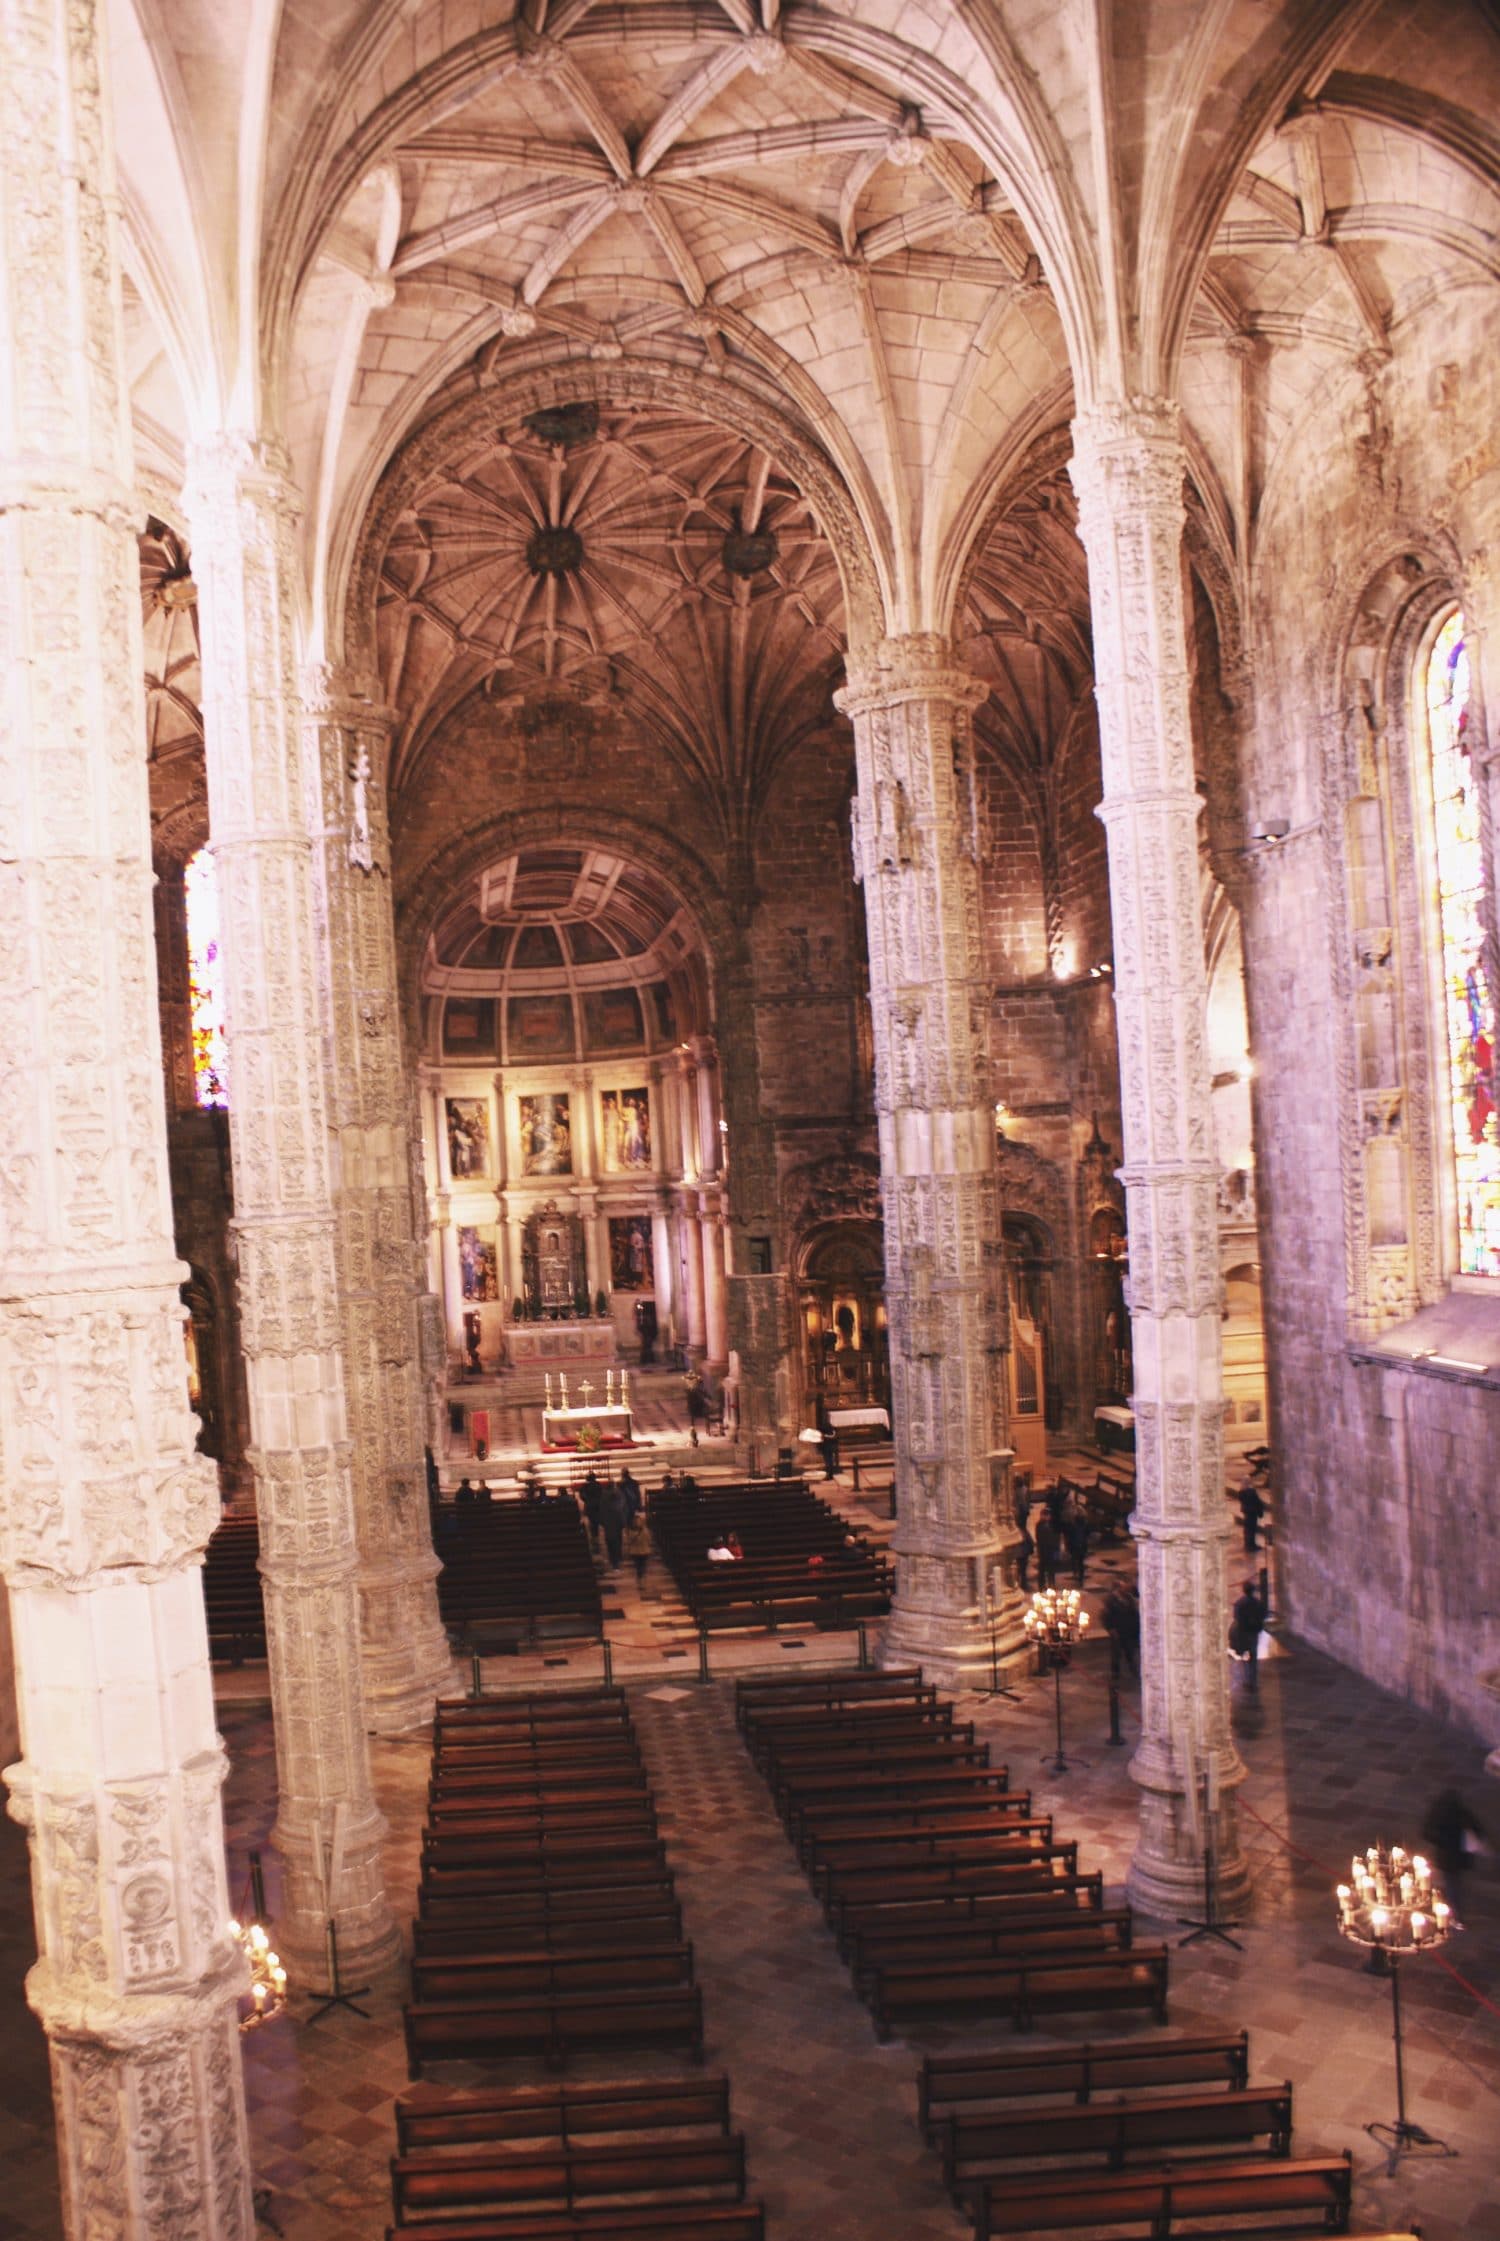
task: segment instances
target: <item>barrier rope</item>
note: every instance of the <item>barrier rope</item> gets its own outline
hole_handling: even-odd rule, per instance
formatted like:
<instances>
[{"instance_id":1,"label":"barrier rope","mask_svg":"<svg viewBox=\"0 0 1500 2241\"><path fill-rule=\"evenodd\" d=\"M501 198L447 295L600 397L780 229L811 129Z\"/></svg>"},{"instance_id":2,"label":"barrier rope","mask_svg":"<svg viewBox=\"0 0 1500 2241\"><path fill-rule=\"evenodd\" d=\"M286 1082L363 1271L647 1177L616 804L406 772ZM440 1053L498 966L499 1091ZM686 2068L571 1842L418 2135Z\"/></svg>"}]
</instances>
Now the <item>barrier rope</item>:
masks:
<instances>
[{"instance_id":1,"label":"barrier rope","mask_svg":"<svg viewBox=\"0 0 1500 2241\"><path fill-rule=\"evenodd\" d=\"M1331 1890L1337 1879L1333 1870L1323 1861L1308 1853L1295 1843L1285 1831L1276 1827L1259 1814L1241 1793L1238 1800L1239 1809L1269 1834L1288 1852L1326 1879ZM1439 1950L1427 1956L1439 1967L1478 2004L1493 2014L1500 2016L1500 2007L1466 1978Z\"/></svg>"}]
</instances>

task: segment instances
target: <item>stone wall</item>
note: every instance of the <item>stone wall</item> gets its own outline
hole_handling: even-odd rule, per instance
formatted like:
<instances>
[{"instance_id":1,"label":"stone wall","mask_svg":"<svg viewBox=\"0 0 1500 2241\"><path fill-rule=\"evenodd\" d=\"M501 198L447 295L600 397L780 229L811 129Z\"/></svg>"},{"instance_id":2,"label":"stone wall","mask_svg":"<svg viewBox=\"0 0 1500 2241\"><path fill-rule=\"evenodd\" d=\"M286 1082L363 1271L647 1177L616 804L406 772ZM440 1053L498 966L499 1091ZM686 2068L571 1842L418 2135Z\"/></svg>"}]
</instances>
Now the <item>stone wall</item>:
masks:
<instances>
[{"instance_id":1,"label":"stone wall","mask_svg":"<svg viewBox=\"0 0 1500 2241\"><path fill-rule=\"evenodd\" d=\"M1477 1293L1450 1292L1451 1243L1441 1209L1438 1056L1424 1032L1434 954L1413 811L1409 685L1423 627L1455 596L1500 528L1500 388L1487 295L1454 288L1436 308L1398 327L1390 363L1369 360L1311 400L1290 476L1267 491L1255 593L1257 705L1243 765L1247 817L1290 821L1284 842L1248 847L1244 950L1253 1041L1281 1570L1288 1618L1300 1633L1389 1686L1465 1722L1493 1742L1494 1703L1479 1677L1500 1660L1500 1563L1484 1517L1500 1442L1500 1392L1409 1366L1418 1346L1481 1362L1500 1360L1500 1309ZM1369 1144L1379 1134L1383 1167L1398 1176L1394 1208L1373 1225L1367 1190ZM1352 820L1363 818L1371 860L1389 871L1377 907L1350 860ZM1398 1023L1388 1035L1358 1037L1380 1003Z\"/></svg>"}]
</instances>

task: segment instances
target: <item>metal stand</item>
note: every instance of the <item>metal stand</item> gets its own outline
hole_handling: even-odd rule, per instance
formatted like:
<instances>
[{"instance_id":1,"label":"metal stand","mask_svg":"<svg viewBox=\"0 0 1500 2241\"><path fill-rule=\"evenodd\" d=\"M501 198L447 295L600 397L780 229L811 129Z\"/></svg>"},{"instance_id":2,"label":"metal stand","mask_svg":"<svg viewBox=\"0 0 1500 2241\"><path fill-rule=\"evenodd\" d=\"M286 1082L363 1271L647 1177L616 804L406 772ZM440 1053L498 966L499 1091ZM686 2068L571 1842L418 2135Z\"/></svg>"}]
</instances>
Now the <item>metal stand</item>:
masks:
<instances>
[{"instance_id":1,"label":"metal stand","mask_svg":"<svg viewBox=\"0 0 1500 2241\"><path fill-rule=\"evenodd\" d=\"M368 2020L369 2011L357 2005L358 2000L369 1995L370 1987L357 1987L352 1993L345 1990L341 1980L336 1923L330 1918L326 1926L328 1968L330 1987L327 1993L311 1995L318 2003L306 2021L310 2025L319 2021L335 2007L343 2007Z\"/></svg>"},{"instance_id":2,"label":"metal stand","mask_svg":"<svg viewBox=\"0 0 1500 2241\"><path fill-rule=\"evenodd\" d=\"M699 1669L697 1677L700 1684L708 1684L711 1678L709 1667L709 1640L707 1626L700 1625L698 1638L699 1658Z\"/></svg>"},{"instance_id":3,"label":"metal stand","mask_svg":"<svg viewBox=\"0 0 1500 2241\"><path fill-rule=\"evenodd\" d=\"M1121 1658L1118 1642L1111 1637L1108 1694L1110 1729L1106 1742L1111 1746L1122 1746L1125 1740L1120 1728L1120 1689L1119 1685Z\"/></svg>"},{"instance_id":4,"label":"metal stand","mask_svg":"<svg viewBox=\"0 0 1500 2241\"><path fill-rule=\"evenodd\" d=\"M1202 1918L1179 1917L1179 1923L1191 1933L1177 1943L1184 1948L1204 1939L1213 1938L1243 1953L1243 1944L1229 1933L1241 1926L1238 1920L1222 1920L1218 1917L1216 1901L1216 1859L1211 1845L1206 1845L1203 1854L1204 1892L1204 1909Z\"/></svg>"},{"instance_id":5,"label":"metal stand","mask_svg":"<svg viewBox=\"0 0 1500 2241\"><path fill-rule=\"evenodd\" d=\"M989 1606L988 1623L991 1669L991 1682L988 1691L977 1692L989 1699L1004 1698L1014 1702L1021 1701L1020 1693L1001 1681L998 1654L999 1610L992 1595Z\"/></svg>"},{"instance_id":6,"label":"metal stand","mask_svg":"<svg viewBox=\"0 0 1500 2241\"><path fill-rule=\"evenodd\" d=\"M1407 2120L1405 2103L1403 2049L1399 1987L1399 1958L1396 1952L1377 1947L1371 1957L1370 1974L1389 1974L1391 1983L1393 2027L1398 2110L1394 2123L1375 2122L1365 2125L1366 2132L1387 2152L1387 2176L1394 2176L1402 2155L1427 2155L1437 2158L1451 2158L1458 2152L1420 2126Z\"/></svg>"},{"instance_id":7,"label":"metal stand","mask_svg":"<svg viewBox=\"0 0 1500 2241\"><path fill-rule=\"evenodd\" d=\"M1056 1775L1062 1775L1074 1768L1085 1769L1089 1762L1076 1758L1071 1762L1066 1759L1063 1746L1062 1675L1070 1661L1069 1652L1053 1650L1047 1655L1054 1677L1055 1691L1056 1751L1051 1759L1042 1753L1042 1762Z\"/></svg>"}]
</instances>

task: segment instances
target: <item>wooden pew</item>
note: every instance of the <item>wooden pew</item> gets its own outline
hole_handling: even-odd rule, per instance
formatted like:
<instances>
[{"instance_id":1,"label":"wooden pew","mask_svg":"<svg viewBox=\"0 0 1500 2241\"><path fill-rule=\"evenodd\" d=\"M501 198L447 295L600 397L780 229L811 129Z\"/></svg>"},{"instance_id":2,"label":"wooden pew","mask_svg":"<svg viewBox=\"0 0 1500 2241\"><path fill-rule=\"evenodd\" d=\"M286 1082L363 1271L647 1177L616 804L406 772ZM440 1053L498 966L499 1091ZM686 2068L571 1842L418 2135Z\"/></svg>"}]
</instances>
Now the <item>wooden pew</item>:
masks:
<instances>
[{"instance_id":1,"label":"wooden pew","mask_svg":"<svg viewBox=\"0 0 1500 2241\"><path fill-rule=\"evenodd\" d=\"M1083 2011L1147 2008L1160 2024L1166 2021L1169 1956L1165 1947L1134 1947L1116 1952L1048 1955L1034 1964L1013 1960L966 1960L950 1968L936 1961L873 1966L864 1971L863 1987L879 2039L887 2039L894 2022L932 2012L1009 2014L1017 2030L1030 2029L1038 2016Z\"/></svg>"},{"instance_id":2,"label":"wooden pew","mask_svg":"<svg viewBox=\"0 0 1500 2241\"><path fill-rule=\"evenodd\" d=\"M567 2142L577 2135L704 2128L727 2133L730 2127L729 2079L722 2074L681 2078L593 2081L497 2088L446 2088L421 2085L395 2104L399 2154L452 2146L467 2147L520 2138L552 2138Z\"/></svg>"},{"instance_id":3,"label":"wooden pew","mask_svg":"<svg viewBox=\"0 0 1500 2241\"><path fill-rule=\"evenodd\" d=\"M1352 2160L1347 2150L1341 2158L1248 2159L1175 2165L1164 2169L1068 2174L1065 2184L1056 2171L1020 2180L991 2181L975 2190L973 2241L999 2241L1000 2236L1124 2226L1163 2241L1178 2231L1180 2223L1212 2216L1237 2218L1237 2231L1262 2241L1285 2225L1269 2226L1266 2219L1316 2221L1324 2232L1346 2233L1351 2212Z\"/></svg>"},{"instance_id":4,"label":"wooden pew","mask_svg":"<svg viewBox=\"0 0 1500 2241\"><path fill-rule=\"evenodd\" d=\"M867 1968L930 1961L948 1967L965 1958L1037 1960L1068 1952L1114 1952L1129 1949L1133 1939L1133 1919L1129 1909L1089 1912L1074 1908L1018 1925L975 1922L956 1915L914 1928L872 1927L849 1936L845 1942L855 1984L859 1985Z\"/></svg>"},{"instance_id":5,"label":"wooden pew","mask_svg":"<svg viewBox=\"0 0 1500 2241\"><path fill-rule=\"evenodd\" d=\"M418 2077L424 2064L436 2061L540 2053L551 2067L561 2067L575 2050L608 2046L686 2045L700 2063L704 2055L701 1988L694 1986L624 1988L609 1992L518 1995L508 2000L414 2003L403 2012L410 2077Z\"/></svg>"},{"instance_id":6,"label":"wooden pew","mask_svg":"<svg viewBox=\"0 0 1500 2241\"><path fill-rule=\"evenodd\" d=\"M821 1896L830 1920L837 1924L843 1904L891 1903L929 1897L942 1892L1006 1893L1045 1893L1061 1886L1088 1882L1076 1869L1076 1845L1070 1842L1020 1854L996 1853L987 1859L946 1859L942 1857L869 1867L844 1866L836 1882L826 1882Z\"/></svg>"},{"instance_id":7,"label":"wooden pew","mask_svg":"<svg viewBox=\"0 0 1500 2241\"><path fill-rule=\"evenodd\" d=\"M423 1886L418 1893L419 1918L424 1925L474 1926L487 1930L495 1924L497 1902L503 1898L504 1920L513 1927L539 1923L562 1923L597 1918L612 1908L622 1925L621 1934L629 1934L629 1922L676 1908L672 1875L663 1865L650 1862L627 1876L612 1876L602 1886L597 1878L580 1882L542 1879L534 1885L512 1884L503 1890L449 1891Z\"/></svg>"},{"instance_id":8,"label":"wooden pew","mask_svg":"<svg viewBox=\"0 0 1500 2241\"><path fill-rule=\"evenodd\" d=\"M471 1898L496 1896L514 1888L532 1889L547 1885L573 1888L611 1888L618 1882L637 1880L641 1874L666 1872L666 1847L660 1838L652 1840L614 1841L603 1851L597 1841L553 1841L493 1852L465 1861L444 1855L427 1855L422 1860L421 1885L423 1892L463 1894Z\"/></svg>"},{"instance_id":9,"label":"wooden pew","mask_svg":"<svg viewBox=\"0 0 1500 2241\"><path fill-rule=\"evenodd\" d=\"M977 2053L929 2055L923 2060L918 2077L918 2121L930 2139L950 2115L1006 2108L1017 2098L1069 2094L1079 2103L1087 2103L1095 2093L1215 2084L1242 2089L1248 2082L1249 2043L1247 2031L1227 2036L1206 2035L1144 2038L1055 2048L1013 2048Z\"/></svg>"},{"instance_id":10,"label":"wooden pew","mask_svg":"<svg viewBox=\"0 0 1500 2241\"><path fill-rule=\"evenodd\" d=\"M627 1771L580 1782L568 1777L447 1792L429 1801L428 1826L432 1831L487 1822L502 1826L528 1819L558 1825L569 1819L604 1821L625 1812L655 1822L655 1814L643 1775Z\"/></svg>"},{"instance_id":11,"label":"wooden pew","mask_svg":"<svg viewBox=\"0 0 1500 2241\"><path fill-rule=\"evenodd\" d=\"M518 2208L571 2211L595 2198L728 2191L741 2200L745 2191L745 2144L742 2134L712 2136L653 2137L559 2147L508 2149L504 2152L398 2156L391 2165L393 2199L398 2226L414 2214L441 2215L472 2209Z\"/></svg>"},{"instance_id":12,"label":"wooden pew","mask_svg":"<svg viewBox=\"0 0 1500 2241\"><path fill-rule=\"evenodd\" d=\"M994 1818L983 1824L953 1825L878 1821L852 1832L845 1828L825 1837L815 1831L804 1835L804 1862L816 1892L825 1893L830 1886L888 1867L928 1860L942 1862L958 1882L962 1868L997 1863L1057 1860L1066 1874L1077 1872L1077 1843L1052 1839L1050 1819Z\"/></svg>"},{"instance_id":13,"label":"wooden pew","mask_svg":"<svg viewBox=\"0 0 1500 2241\"><path fill-rule=\"evenodd\" d=\"M412 1972L414 2000L421 2006L465 2000L486 2002L525 1995L585 1992L693 1983L693 1954L690 1942L654 1946L576 1948L554 1952L518 1951L511 1949L479 1950L463 1956L443 1956L414 1962Z\"/></svg>"},{"instance_id":14,"label":"wooden pew","mask_svg":"<svg viewBox=\"0 0 1500 2241\"><path fill-rule=\"evenodd\" d=\"M515 1951L573 1951L607 1946L628 1938L631 1948L654 1947L682 1942L681 1910L673 1900L657 1900L650 1911L626 1909L609 1897L589 1913L576 1917L518 1919L516 1911L507 1905L502 1919L505 1948ZM434 1960L485 1951L500 1929L494 1907L483 1907L449 1922L418 1917L412 1924L413 1954L417 1960Z\"/></svg>"},{"instance_id":15,"label":"wooden pew","mask_svg":"<svg viewBox=\"0 0 1500 2241\"><path fill-rule=\"evenodd\" d=\"M1013 1924L1018 1928L1045 1925L1103 1911L1103 1873L1096 1873L1052 1882L1039 1888L995 1892L939 1891L925 1897L885 1903L879 1900L841 1900L833 1911L833 1925L841 1953L847 1958L853 1940L864 1930L918 1931L929 1925L950 1920L973 1923Z\"/></svg>"},{"instance_id":16,"label":"wooden pew","mask_svg":"<svg viewBox=\"0 0 1500 2241\"><path fill-rule=\"evenodd\" d=\"M764 2209L759 2203L674 2203L662 2201L641 2208L580 2206L569 2215L507 2213L497 2218L424 2221L387 2229L387 2241L665 2241L765 2241Z\"/></svg>"},{"instance_id":17,"label":"wooden pew","mask_svg":"<svg viewBox=\"0 0 1500 2241\"><path fill-rule=\"evenodd\" d=\"M1120 2168L1132 2154L1148 2150L1153 2161L1183 2148L1210 2147L1222 2153L1244 2148L1265 2136L1271 2157L1287 2157L1291 2149L1293 2091L1289 2083L1074 2104L1036 2106L982 2115L952 2113L941 2136L945 2183L954 2194L968 2195L978 2183L1009 2175L1006 2168L1021 2159L1103 2156L1112 2168Z\"/></svg>"}]
</instances>

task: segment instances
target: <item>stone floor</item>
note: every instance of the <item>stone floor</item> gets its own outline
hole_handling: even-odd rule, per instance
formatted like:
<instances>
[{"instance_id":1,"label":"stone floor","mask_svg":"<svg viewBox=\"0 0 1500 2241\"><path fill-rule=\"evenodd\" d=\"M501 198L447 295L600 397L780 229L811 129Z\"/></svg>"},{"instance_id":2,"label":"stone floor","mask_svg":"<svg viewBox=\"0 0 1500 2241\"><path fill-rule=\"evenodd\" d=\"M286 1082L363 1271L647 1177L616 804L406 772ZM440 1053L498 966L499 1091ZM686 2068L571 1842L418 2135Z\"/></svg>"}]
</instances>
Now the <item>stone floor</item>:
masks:
<instances>
[{"instance_id":1,"label":"stone floor","mask_svg":"<svg viewBox=\"0 0 1500 2241\"><path fill-rule=\"evenodd\" d=\"M1355 2152L1357 2231L1421 2225L1426 2241L1500 2238L1500 1877L1486 1860L1465 1903L1466 1933L1404 1973L1409 2113L1457 2151L1451 2160L1407 2160L1392 2179L1363 2125L1395 2115L1389 1995L1334 1933L1331 1889L1356 1843L1411 1839L1434 1791L1452 1780L1500 1835L1500 1793L1482 1777L1479 1747L1297 1644L1276 1642L1253 1698L1235 1673L1235 1719L1248 1774L1242 1797L1255 1900L1236 1949L1206 1941L1173 1956L1172 2023L1186 2030L1248 2025L1255 2076L1295 2081L1299 2150ZM727 2069L772 2241L962 2241L967 2223L948 2205L915 2129L913 2079L921 2049L1008 2039L1008 2029L943 2027L878 2047L732 1723L732 1668L854 1660L853 1637L713 1644L714 1680L698 1686L696 1649L654 1561L641 1596L630 1573L609 1582L617 1670L630 1689L705 1994L710 2063ZM392 2099L404 2084L397 1981L374 1987L366 2020L341 2010L311 2023L307 1997L244 2046L256 2176L286 2241L378 2241L387 2219ZM967 1698L963 1707L1093 1865L1117 1885L1127 1866L1135 1815L1127 1748L1110 1748L1103 1649L1088 1652L1065 1680L1066 1775L1050 1772L1054 1708L1050 1686L1023 1675L1018 1700ZM0 1828L0 2152L7 2175L0 2236L52 2241L59 2229L44 2048L19 1992L32 1941L22 1836ZM250 1670L220 1711L234 1771L225 1797L234 1881L243 1878L248 1847L266 1841L275 1803L270 1723ZM411 1909L428 1744L425 1736L372 1742L376 1787L390 1824L387 1873L402 1915ZM597 1680L595 1647L550 1660L490 1661L487 1686ZM1106 1550L1090 1567L1090 1601L1130 1556ZM615 2074L673 2064L622 2056ZM1133 1694L1124 1704L1126 1746L1135 1730ZM1142 1935L1178 1936L1177 1926L1142 1924Z\"/></svg>"}]
</instances>

